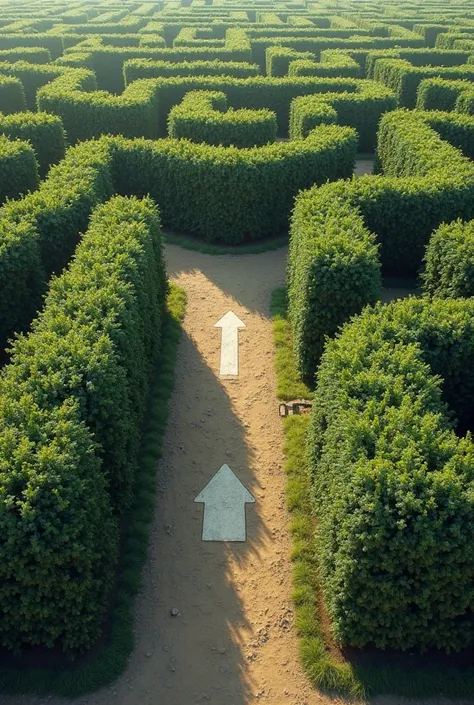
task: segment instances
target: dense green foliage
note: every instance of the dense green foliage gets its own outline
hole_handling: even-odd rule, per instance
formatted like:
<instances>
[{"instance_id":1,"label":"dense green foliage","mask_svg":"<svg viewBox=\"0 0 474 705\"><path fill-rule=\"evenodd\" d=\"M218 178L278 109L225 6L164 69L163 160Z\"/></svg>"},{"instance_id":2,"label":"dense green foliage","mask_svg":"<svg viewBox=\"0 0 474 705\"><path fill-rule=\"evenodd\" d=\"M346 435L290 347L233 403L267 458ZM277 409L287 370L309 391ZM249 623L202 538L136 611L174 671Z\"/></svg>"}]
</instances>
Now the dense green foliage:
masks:
<instances>
[{"instance_id":1,"label":"dense green foliage","mask_svg":"<svg viewBox=\"0 0 474 705\"><path fill-rule=\"evenodd\" d=\"M44 176L52 165L58 163L65 155L65 134L61 120L57 116L44 113L36 113L24 112L0 117L0 134L4 134L11 139L18 139L29 142L34 150L38 164L40 175Z\"/></svg>"},{"instance_id":2,"label":"dense green foliage","mask_svg":"<svg viewBox=\"0 0 474 705\"><path fill-rule=\"evenodd\" d=\"M52 283L44 308L29 336L18 339L13 345L12 360L0 380L0 481L3 487L0 505L0 520L10 536L2 546L0 601L3 615L0 626L2 644L13 647L28 643L59 644L74 650L88 647L98 637L117 554L118 530L110 508L120 511L129 506L141 425L152 368L160 349L160 330L165 291L165 280L159 219L153 202L116 198L98 209L69 269ZM38 590L26 589L34 575Z\"/></svg>"},{"instance_id":3,"label":"dense green foliage","mask_svg":"<svg viewBox=\"0 0 474 705\"><path fill-rule=\"evenodd\" d=\"M385 115L382 119L378 136L377 154L384 176L366 176L350 182L339 182L312 189L297 198L292 220L289 268L289 312L293 327L296 356L301 374L308 381L312 380L323 350L325 335L332 334L351 314L361 310L365 304L373 302L379 283L373 235L377 236L381 266L388 273L405 276L417 274L432 231L443 222L459 217L474 218L474 169L470 161L434 131L444 124L444 139L463 133L463 123L470 125L463 138L472 145L474 119L461 116L464 122L451 120L451 114L396 111ZM314 298L315 286L313 272L318 268L320 243L324 243L328 270L338 270L338 278L319 279L318 285L323 290ZM346 252L349 247L349 254L357 255L364 264L363 275L359 267L354 267ZM314 302L322 297L330 303L328 314ZM329 239L326 233L335 233Z\"/></svg>"},{"instance_id":4,"label":"dense green foliage","mask_svg":"<svg viewBox=\"0 0 474 705\"><path fill-rule=\"evenodd\" d=\"M0 112L6 114L18 112L26 109L26 104L24 92L21 82L13 77L7 76L2 76L0 73Z\"/></svg>"},{"instance_id":5,"label":"dense green foliage","mask_svg":"<svg viewBox=\"0 0 474 705\"><path fill-rule=\"evenodd\" d=\"M321 58L320 62L306 59L298 59L290 61L288 73L289 76L309 76L332 77L337 77L360 78L362 73L362 69L359 63L343 51L333 50L326 50L321 52Z\"/></svg>"},{"instance_id":6,"label":"dense green foliage","mask_svg":"<svg viewBox=\"0 0 474 705\"><path fill-rule=\"evenodd\" d=\"M396 108L396 100L392 91L372 81L359 82L357 92L351 93L326 94L302 96L293 100L290 109L290 139L299 139L306 136L308 132L321 122L321 115L333 114L321 107L325 104L331 107L338 118L333 122L352 127L357 131L359 138L359 152L374 151L376 144L378 125L383 114Z\"/></svg>"},{"instance_id":7,"label":"dense green foliage","mask_svg":"<svg viewBox=\"0 0 474 705\"><path fill-rule=\"evenodd\" d=\"M474 80L474 66L467 64L455 67L429 66L417 67L402 59L378 59L375 64L374 79L381 82L395 92L401 107L415 108L417 91L421 81L426 78L437 77L460 80Z\"/></svg>"},{"instance_id":8,"label":"dense green foliage","mask_svg":"<svg viewBox=\"0 0 474 705\"><path fill-rule=\"evenodd\" d=\"M474 597L471 578L474 561L472 538L474 516L472 474L474 447L471 436L459 439L454 432L447 404L462 423L472 419L472 381L466 386L465 370L472 368L474 352L473 300L412 299L367 311L344 328L339 338L327 345L318 375L309 446L314 505L317 517L317 554L325 601L335 638L343 644L411 649L459 649L470 645L473 635L472 609Z\"/></svg>"},{"instance_id":9,"label":"dense green foliage","mask_svg":"<svg viewBox=\"0 0 474 705\"><path fill-rule=\"evenodd\" d=\"M207 76L216 75L233 76L237 78L245 78L258 75L259 69L257 65L243 62L235 62L215 60L203 61L184 61L179 63L168 61L154 61L150 59L132 59L124 62L123 68L125 85L129 85L133 81L142 78L150 78L180 76Z\"/></svg>"},{"instance_id":10,"label":"dense green foliage","mask_svg":"<svg viewBox=\"0 0 474 705\"><path fill-rule=\"evenodd\" d=\"M16 198L21 195L34 190L38 184L38 174L36 158L34 151L30 145L23 141L17 140L11 140L4 136L0 136L0 204L9 198Z\"/></svg>"},{"instance_id":11,"label":"dense green foliage","mask_svg":"<svg viewBox=\"0 0 474 705\"><path fill-rule=\"evenodd\" d=\"M232 145L241 148L260 146L275 142L277 130L276 115L268 110L251 110L247 109L233 110L227 110L227 102L225 94L221 92L201 91L195 91L187 94L180 105L173 107L168 116L168 133L170 137L189 139L194 142L204 142L208 144L228 146Z\"/></svg>"},{"instance_id":12,"label":"dense green foliage","mask_svg":"<svg viewBox=\"0 0 474 705\"><path fill-rule=\"evenodd\" d=\"M474 297L474 220L466 223L459 220L449 224L443 224L432 234L426 251L425 266L423 273L423 287L425 292L431 296L443 298Z\"/></svg>"}]
</instances>

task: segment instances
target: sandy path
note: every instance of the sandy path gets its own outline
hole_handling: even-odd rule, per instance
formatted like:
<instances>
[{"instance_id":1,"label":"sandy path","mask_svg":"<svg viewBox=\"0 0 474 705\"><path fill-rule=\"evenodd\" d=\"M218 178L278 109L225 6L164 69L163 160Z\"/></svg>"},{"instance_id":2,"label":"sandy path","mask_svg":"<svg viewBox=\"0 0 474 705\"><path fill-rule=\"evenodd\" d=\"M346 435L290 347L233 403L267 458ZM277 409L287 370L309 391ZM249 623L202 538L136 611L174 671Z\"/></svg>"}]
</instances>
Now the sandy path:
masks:
<instances>
[{"instance_id":1,"label":"sandy path","mask_svg":"<svg viewBox=\"0 0 474 705\"><path fill-rule=\"evenodd\" d=\"M166 247L169 276L187 291L189 299L177 364L177 377L164 452L158 471L160 483L142 592L136 603L136 647L125 673L114 685L76 701L93 705L192 705L196 703L243 705L256 701L274 705L311 705L344 702L318 694L310 686L299 664L290 583L290 541L285 503L282 445L283 435L275 398L272 331L269 315L270 291L284 283L286 250L251 256L212 257L170 246ZM223 463L228 463L257 499L255 505L247 505L247 542L231 544L201 542L202 507L192 500ZM240 374L238 380L219 380L220 331L212 326L230 309L248 326L240 334ZM64 700L30 698L0 698L1 705L60 705ZM401 699L380 698L377 705L401 705ZM180 609L180 617L170 617L171 607Z\"/></svg>"}]
</instances>

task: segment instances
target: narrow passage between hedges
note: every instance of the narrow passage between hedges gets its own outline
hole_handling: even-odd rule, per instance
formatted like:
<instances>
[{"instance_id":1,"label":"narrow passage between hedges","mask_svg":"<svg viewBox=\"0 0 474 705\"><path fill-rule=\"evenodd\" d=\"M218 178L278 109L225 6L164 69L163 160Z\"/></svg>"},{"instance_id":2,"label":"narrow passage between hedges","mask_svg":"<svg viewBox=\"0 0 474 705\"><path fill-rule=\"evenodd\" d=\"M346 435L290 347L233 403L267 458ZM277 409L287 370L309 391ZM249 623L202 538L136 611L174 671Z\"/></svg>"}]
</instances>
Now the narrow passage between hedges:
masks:
<instances>
[{"instance_id":1,"label":"narrow passage between hedges","mask_svg":"<svg viewBox=\"0 0 474 705\"><path fill-rule=\"evenodd\" d=\"M272 327L269 311L271 292L285 282L286 249L249 256L210 256L168 245L166 249L168 276L187 291L188 303L176 369L176 382L162 459L157 470L159 483L147 565L143 578L143 589L136 604L135 649L124 674L114 685L73 701L79 705L191 705L198 703L241 705L260 702L269 705L339 705L346 701L314 692L300 665L291 594L291 548L286 507L282 425L277 410ZM257 503L247 505L247 542L241 543L201 542L203 505L193 503L194 498L224 463L228 464L254 496ZM240 331L239 360L240 367L238 380L220 380L219 371L221 331L213 325L231 309L247 326ZM0 698L0 705L64 705L71 701L30 697ZM409 702L396 698L376 698L373 705L400 705ZM176 606L181 614L173 618L169 611Z\"/></svg>"}]
</instances>

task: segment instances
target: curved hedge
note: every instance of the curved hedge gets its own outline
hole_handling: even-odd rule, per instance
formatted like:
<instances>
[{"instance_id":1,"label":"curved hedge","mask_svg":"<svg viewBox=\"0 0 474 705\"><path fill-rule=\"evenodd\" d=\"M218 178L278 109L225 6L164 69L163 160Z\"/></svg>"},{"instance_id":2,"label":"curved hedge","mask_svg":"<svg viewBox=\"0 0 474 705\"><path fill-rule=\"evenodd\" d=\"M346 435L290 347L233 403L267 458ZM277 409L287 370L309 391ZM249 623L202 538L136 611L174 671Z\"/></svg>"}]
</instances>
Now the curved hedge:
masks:
<instances>
[{"instance_id":1,"label":"curved hedge","mask_svg":"<svg viewBox=\"0 0 474 705\"><path fill-rule=\"evenodd\" d=\"M0 135L0 203L2 203L7 199L13 199L25 194L36 189L39 181L35 153L32 147L24 141L16 140L10 140L5 135Z\"/></svg>"},{"instance_id":2,"label":"curved hedge","mask_svg":"<svg viewBox=\"0 0 474 705\"><path fill-rule=\"evenodd\" d=\"M20 201L5 205L0 211L0 285L5 293L0 308L0 346L4 346L7 337L22 328L39 302L43 279L52 272L59 272L69 260L95 206L109 198L115 192L142 196L150 194L158 204L164 223L175 229L195 233L207 240L234 243L280 233L287 228L294 197L300 189L332 179L348 177L353 171L357 138L351 129L337 126L324 126L311 133L308 139L289 143L279 143L248 150L194 144L186 140L126 140L122 138L106 138L81 144L67 152L65 159L52 169L37 191ZM25 230L25 242L19 233Z\"/></svg>"},{"instance_id":3,"label":"curved hedge","mask_svg":"<svg viewBox=\"0 0 474 705\"><path fill-rule=\"evenodd\" d=\"M345 52L336 50L326 50L321 52L321 57L320 62L304 59L291 60L289 65L288 76L309 76L362 78L362 69L361 65Z\"/></svg>"},{"instance_id":4,"label":"curved hedge","mask_svg":"<svg viewBox=\"0 0 474 705\"><path fill-rule=\"evenodd\" d=\"M359 138L358 150L362 152L371 152L375 150L378 125L383 114L396 109L396 99L392 91L372 81L361 81L358 85L358 90L353 93L330 93L297 97L292 101L290 109L290 126L289 133L291 139L299 139L306 136L310 130L320 123L322 114L329 114L321 105L330 106L335 112L337 118L334 122L352 127L357 131Z\"/></svg>"},{"instance_id":5,"label":"curved hedge","mask_svg":"<svg viewBox=\"0 0 474 705\"><path fill-rule=\"evenodd\" d=\"M0 75L0 112L4 114L16 113L26 109L26 102L23 87L20 81L13 77Z\"/></svg>"},{"instance_id":6,"label":"curved hedge","mask_svg":"<svg viewBox=\"0 0 474 705\"><path fill-rule=\"evenodd\" d=\"M423 273L423 290L429 295L444 298L474 297L474 221L466 222L458 220L452 223L443 224L433 233L428 244L425 257L425 267Z\"/></svg>"},{"instance_id":7,"label":"curved hedge","mask_svg":"<svg viewBox=\"0 0 474 705\"><path fill-rule=\"evenodd\" d=\"M456 413L461 423L473 419L473 383L463 374L474 364L474 300L409 299L367 310L345 327L338 338L328 343L319 371L309 439L309 456L313 485L313 500L317 519L317 556L325 603L336 639L345 645L403 649L460 649L471 645L474 634L473 606L474 532L473 479L474 447L471 436L456 437L449 412Z\"/></svg>"},{"instance_id":8,"label":"curved hedge","mask_svg":"<svg viewBox=\"0 0 474 705\"><path fill-rule=\"evenodd\" d=\"M467 80L448 80L440 78L433 78L421 81L417 93L417 97L416 108L423 110L436 110L455 111L463 114L474 115L474 84Z\"/></svg>"},{"instance_id":9,"label":"curved hedge","mask_svg":"<svg viewBox=\"0 0 474 705\"><path fill-rule=\"evenodd\" d=\"M145 137L153 139L167 135L167 117L172 107L180 103L186 94L194 90L222 91L226 94L229 106L236 109L269 109L276 113L280 134L286 134L291 100L296 96L319 92L355 91L365 82L348 79L329 79L308 77L275 79L258 76L246 78L235 78L231 76L198 76L140 79L132 82L120 96L96 90L94 74L86 69L63 69L61 75L38 91L38 109L60 115L69 139L73 143L106 134L120 134L126 137Z\"/></svg>"},{"instance_id":10,"label":"curved hedge","mask_svg":"<svg viewBox=\"0 0 474 705\"><path fill-rule=\"evenodd\" d=\"M474 120L462 115L463 121L452 121L452 114L396 111L385 114L380 124L377 153L385 176L365 176L352 181L330 184L304 192L297 197L292 219L289 260L289 314L292 322L296 356L301 374L311 384L323 349L326 335L333 335L348 316L358 312L368 303L373 303L380 282L377 258L386 272L404 276L416 274L421 264L430 235L441 223L459 217L470 219L474 217L474 168L470 160L441 138L435 130L442 128L443 138L460 144L464 125L468 126L463 138L472 145ZM357 265L351 260L346 266L347 251L352 252L352 242L357 243ZM375 249L375 234L378 242L379 256ZM327 302L327 306L321 307L320 300ZM322 277L321 268L328 273Z\"/></svg>"},{"instance_id":11,"label":"curved hedge","mask_svg":"<svg viewBox=\"0 0 474 705\"><path fill-rule=\"evenodd\" d=\"M6 116L0 115L0 134L4 134L11 139L18 139L29 142L34 149L40 174L43 178L50 167L61 160L65 153L65 134L61 120L57 116L45 113L36 113L24 112Z\"/></svg>"},{"instance_id":12,"label":"curved hedge","mask_svg":"<svg viewBox=\"0 0 474 705\"><path fill-rule=\"evenodd\" d=\"M422 79L435 77L457 80L461 79L470 81L474 80L474 66L469 64L455 67L429 66L415 66L402 59L379 59L375 62L374 79L382 83L394 91L401 107L415 108L417 91Z\"/></svg>"},{"instance_id":13,"label":"curved hedge","mask_svg":"<svg viewBox=\"0 0 474 705\"><path fill-rule=\"evenodd\" d=\"M195 91L187 94L180 105L173 107L168 116L168 133L171 138L182 138L189 139L194 142L203 142L214 145L233 146L240 148L258 147L275 142L277 130L276 115L268 110L227 110L227 102L225 94L221 92L201 91Z\"/></svg>"}]
</instances>

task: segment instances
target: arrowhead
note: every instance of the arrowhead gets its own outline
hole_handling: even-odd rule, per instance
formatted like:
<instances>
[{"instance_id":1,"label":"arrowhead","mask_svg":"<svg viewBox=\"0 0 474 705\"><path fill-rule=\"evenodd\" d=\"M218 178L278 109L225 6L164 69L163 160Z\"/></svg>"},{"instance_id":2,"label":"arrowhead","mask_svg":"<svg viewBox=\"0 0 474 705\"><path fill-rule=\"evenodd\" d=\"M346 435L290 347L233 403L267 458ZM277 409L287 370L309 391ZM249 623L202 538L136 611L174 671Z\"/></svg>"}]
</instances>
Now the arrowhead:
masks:
<instances>
[{"instance_id":1,"label":"arrowhead","mask_svg":"<svg viewBox=\"0 0 474 705\"><path fill-rule=\"evenodd\" d=\"M231 311L230 311L222 317L213 327L228 328L244 328L246 327L244 323Z\"/></svg>"},{"instance_id":2,"label":"arrowhead","mask_svg":"<svg viewBox=\"0 0 474 705\"><path fill-rule=\"evenodd\" d=\"M224 464L193 501L197 503L213 503L222 502L223 506L233 507L237 504L254 503L255 499L237 477L228 465Z\"/></svg>"}]
</instances>

